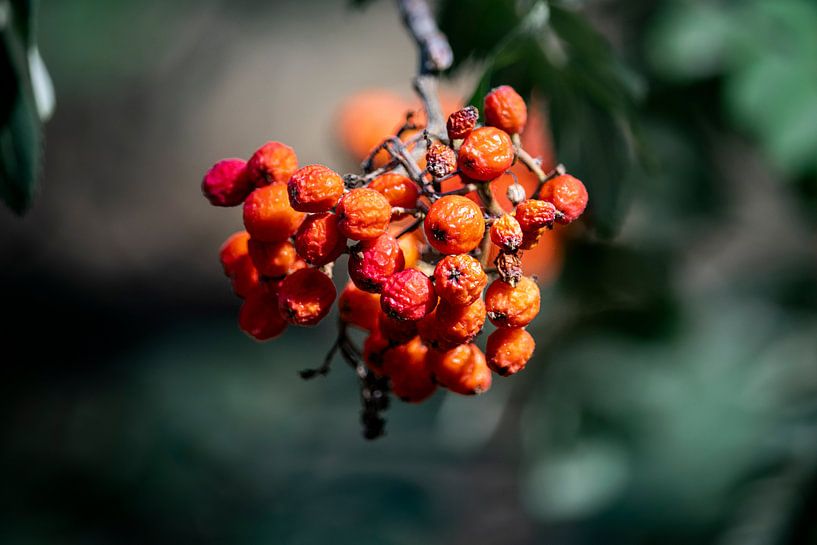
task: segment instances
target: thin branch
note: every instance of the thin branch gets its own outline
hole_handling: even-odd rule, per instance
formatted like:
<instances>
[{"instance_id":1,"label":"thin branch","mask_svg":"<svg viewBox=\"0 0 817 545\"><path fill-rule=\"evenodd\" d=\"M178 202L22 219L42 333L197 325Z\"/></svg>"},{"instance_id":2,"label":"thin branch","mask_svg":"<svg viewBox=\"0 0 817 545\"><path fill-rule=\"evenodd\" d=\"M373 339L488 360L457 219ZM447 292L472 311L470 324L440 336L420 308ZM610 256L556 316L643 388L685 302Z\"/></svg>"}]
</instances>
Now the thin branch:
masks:
<instances>
[{"instance_id":1,"label":"thin branch","mask_svg":"<svg viewBox=\"0 0 817 545\"><path fill-rule=\"evenodd\" d=\"M438 28L428 3L424 0L396 0L405 25L418 47L420 60L420 74L436 74L449 68L453 62L453 53L446 37Z\"/></svg>"}]
</instances>

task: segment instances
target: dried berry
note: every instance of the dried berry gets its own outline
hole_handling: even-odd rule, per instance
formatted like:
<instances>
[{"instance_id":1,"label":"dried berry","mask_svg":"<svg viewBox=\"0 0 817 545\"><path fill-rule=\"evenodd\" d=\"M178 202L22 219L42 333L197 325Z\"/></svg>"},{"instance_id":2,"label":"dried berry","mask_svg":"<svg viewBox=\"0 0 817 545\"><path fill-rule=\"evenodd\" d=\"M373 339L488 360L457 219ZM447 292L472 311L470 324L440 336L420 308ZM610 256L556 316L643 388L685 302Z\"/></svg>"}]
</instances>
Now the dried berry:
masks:
<instances>
[{"instance_id":1,"label":"dried berry","mask_svg":"<svg viewBox=\"0 0 817 545\"><path fill-rule=\"evenodd\" d=\"M523 240L523 232L517 220L511 214L505 214L493 222L490 229L490 238L493 244L506 251L511 252L518 250Z\"/></svg>"},{"instance_id":2,"label":"dried berry","mask_svg":"<svg viewBox=\"0 0 817 545\"><path fill-rule=\"evenodd\" d=\"M406 402L418 403L430 397L436 391L436 386L432 379L431 372L427 364L427 355L428 349L422 343L419 338L415 338L406 343L387 349L383 355L383 371L390 377L392 390L397 397Z\"/></svg>"},{"instance_id":3,"label":"dried berry","mask_svg":"<svg viewBox=\"0 0 817 545\"><path fill-rule=\"evenodd\" d=\"M479 116L479 112L477 108L473 106L468 106L451 114L448 119L447 124L447 132L450 140L461 139L465 138L476 126Z\"/></svg>"},{"instance_id":4,"label":"dried berry","mask_svg":"<svg viewBox=\"0 0 817 545\"><path fill-rule=\"evenodd\" d=\"M486 307L483 299L479 298L471 304L467 306L452 305L445 302L440 303L436 311L436 317L437 323L440 328L440 338L452 344L462 344L470 342L480 333L485 322L486 314Z\"/></svg>"},{"instance_id":5,"label":"dried berry","mask_svg":"<svg viewBox=\"0 0 817 545\"><path fill-rule=\"evenodd\" d=\"M296 210L303 212L319 213L328 211L335 206L343 194L344 184L342 177L324 165L312 164L299 169L292 174L287 184L288 193L291 206Z\"/></svg>"},{"instance_id":6,"label":"dried berry","mask_svg":"<svg viewBox=\"0 0 817 545\"><path fill-rule=\"evenodd\" d=\"M540 306L540 294L539 289L535 282L527 277L522 277L515 287L499 279L491 283L486 292L485 299L488 317L496 327L505 328L517 328L526 326L538 314Z\"/></svg>"},{"instance_id":7,"label":"dried berry","mask_svg":"<svg viewBox=\"0 0 817 545\"><path fill-rule=\"evenodd\" d=\"M417 323L417 330L418 334L424 343L431 348L440 351L446 351L458 345L460 343L448 341L444 336L443 331L443 327L437 319L437 310L435 310Z\"/></svg>"},{"instance_id":8,"label":"dried berry","mask_svg":"<svg viewBox=\"0 0 817 545\"><path fill-rule=\"evenodd\" d=\"M565 174L552 179L543 186L540 196L544 200L552 203L561 214L557 219L560 223L567 224L579 218L586 208L588 201L588 194L584 185L581 181L572 176Z\"/></svg>"},{"instance_id":9,"label":"dried berry","mask_svg":"<svg viewBox=\"0 0 817 545\"><path fill-rule=\"evenodd\" d=\"M384 234L377 238L360 242L351 248L348 264L349 276L358 288L371 293L379 293L386 279L395 273L403 270L405 262L402 251L396 239L388 234Z\"/></svg>"},{"instance_id":10,"label":"dried berry","mask_svg":"<svg viewBox=\"0 0 817 545\"><path fill-rule=\"evenodd\" d=\"M456 254L467 253L479 246L485 230L485 224L482 211L477 204L465 197L453 195L443 197L434 202L428 211L424 223L424 228L429 244L442 253L447 254Z\"/></svg>"},{"instance_id":11,"label":"dried berry","mask_svg":"<svg viewBox=\"0 0 817 545\"><path fill-rule=\"evenodd\" d=\"M338 305L340 320L346 324L353 325L370 332L374 331L378 325L378 314L380 311L379 295L366 292L358 288L350 281L341 293L338 300Z\"/></svg>"},{"instance_id":12,"label":"dried berry","mask_svg":"<svg viewBox=\"0 0 817 545\"><path fill-rule=\"evenodd\" d=\"M491 372L487 365L485 357L478 347L472 344L463 344L455 347L447 351L441 352L430 350L427 355L428 364L437 383L454 392L464 395L473 395L480 394L488 390L491 385Z\"/></svg>"},{"instance_id":13,"label":"dried berry","mask_svg":"<svg viewBox=\"0 0 817 545\"><path fill-rule=\"evenodd\" d=\"M252 182L257 188L274 183L286 183L297 168L298 164L297 156L292 148L280 142L271 141L266 143L253 154L247 164L247 169Z\"/></svg>"},{"instance_id":14,"label":"dried berry","mask_svg":"<svg viewBox=\"0 0 817 545\"><path fill-rule=\"evenodd\" d=\"M300 226L295 236L295 249L298 255L304 259L309 265L319 267L336 260L347 248L346 239L340 231L338 217L331 213L325 213L309 215Z\"/></svg>"},{"instance_id":15,"label":"dried berry","mask_svg":"<svg viewBox=\"0 0 817 545\"><path fill-rule=\"evenodd\" d=\"M431 312L437 304L437 297L433 284L427 275L416 269L406 269L390 276L383 285L380 299L381 307L388 316L400 320L407 320L414 321L419 320Z\"/></svg>"},{"instance_id":16,"label":"dried berry","mask_svg":"<svg viewBox=\"0 0 817 545\"><path fill-rule=\"evenodd\" d=\"M263 242L281 242L286 240L294 234L304 219L305 214L295 210L290 206L286 184L274 183L254 190L245 201L243 211L243 218L245 227L252 239Z\"/></svg>"},{"instance_id":17,"label":"dried berry","mask_svg":"<svg viewBox=\"0 0 817 545\"><path fill-rule=\"evenodd\" d=\"M519 328L499 328L488 337L486 349L487 365L495 372L502 376L512 375L523 369L532 356L535 348L535 342L533 338L526 330Z\"/></svg>"},{"instance_id":18,"label":"dried berry","mask_svg":"<svg viewBox=\"0 0 817 545\"><path fill-rule=\"evenodd\" d=\"M282 276L290 272L298 257L294 247L289 241L270 243L256 241L251 239L248 244L248 249L251 260L260 274L266 276L274 278Z\"/></svg>"},{"instance_id":19,"label":"dried berry","mask_svg":"<svg viewBox=\"0 0 817 545\"><path fill-rule=\"evenodd\" d=\"M484 99L484 109L486 124L500 129L510 134L523 133L527 120L527 107L523 98L510 86L504 85L491 90Z\"/></svg>"},{"instance_id":20,"label":"dried berry","mask_svg":"<svg viewBox=\"0 0 817 545\"><path fill-rule=\"evenodd\" d=\"M544 228L551 228L556 217L556 208L553 203L536 199L529 199L519 204L516 209L515 216L523 232L527 233L530 232L538 231Z\"/></svg>"},{"instance_id":21,"label":"dried berry","mask_svg":"<svg viewBox=\"0 0 817 545\"><path fill-rule=\"evenodd\" d=\"M252 190L252 184L246 170L246 163L240 159L225 159L215 164L205 175L202 181L202 193L213 206L229 207L237 206L245 200Z\"/></svg>"},{"instance_id":22,"label":"dried berry","mask_svg":"<svg viewBox=\"0 0 817 545\"><path fill-rule=\"evenodd\" d=\"M432 143L429 147L426 154L426 167L429 173L436 179L442 178L455 171L457 167L457 155L455 151L447 145L440 143Z\"/></svg>"},{"instance_id":23,"label":"dried berry","mask_svg":"<svg viewBox=\"0 0 817 545\"><path fill-rule=\"evenodd\" d=\"M434 272L435 288L439 297L443 300L454 305L470 305L481 296L483 290L487 284L487 277L478 260L466 254L447 255L438 262Z\"/></svg>"},{"instance_id":24,"label":"dried berry","mask_svg":"<svg viewBox=\"0 0 817 545\"><path fill-rule=\"evenodd\" d=\"M474 180L483 181L490 181L500 176L513 165L515 151L510 138L506 132L493 127L483 127L474 130L465 138L459 151L458 165L463 174Z\"/></svg>"},{"instance_id":25,"label":"dried berry","mask_svg":"<svg viewBox=\"0 0 817 545\"><path fill-rule=\"evenodd\" d=\"M368 188L378 192L385 196L391 206L408 209L412 209L416 207L419 194L418 185L405 175L391 172L382 175L376 178L369 184ZM408 215L404 213L393 216L395 220L402 219Z\"/></svg>"},{"instance_id":26,"label":"dried berry","mask_svg":"<svg viewBox=\"0 0 817 545\"><path fill-rule=\"evenodd\" d=\"M311 268L305 268L297 271L284 279L279 288L279 310L286 321L295 325L308 326L317 324L329 311L336 297L336 290L332 280L319 270Z\"/></svg>"},{"instance_id":27,"label":"dried berry","mask_svg":"<svg viewBox=\"0 0 817 545\"><path fill-rule=\"evenodd\" d=\"M341 198L336 210L340 223L341 232L348 238L355 240L366 240L375 238L386 232L391 218L391 206L386 198L379 192L366 188L358 188L350 191Z\"/></svg>"},{"instance_id":28,"label":"dried berry","mask_svg":"<svg viewBox=\"0 0 817 545\"><path fill-rule=\"evenodd\" d=\"M252 337L260 341L268 340L276 337L283 333L288 325L279 312L277 298L273 293L257 292L243 302L239 314L239 325L242 330Z\"/></svg>"}]
</instances>

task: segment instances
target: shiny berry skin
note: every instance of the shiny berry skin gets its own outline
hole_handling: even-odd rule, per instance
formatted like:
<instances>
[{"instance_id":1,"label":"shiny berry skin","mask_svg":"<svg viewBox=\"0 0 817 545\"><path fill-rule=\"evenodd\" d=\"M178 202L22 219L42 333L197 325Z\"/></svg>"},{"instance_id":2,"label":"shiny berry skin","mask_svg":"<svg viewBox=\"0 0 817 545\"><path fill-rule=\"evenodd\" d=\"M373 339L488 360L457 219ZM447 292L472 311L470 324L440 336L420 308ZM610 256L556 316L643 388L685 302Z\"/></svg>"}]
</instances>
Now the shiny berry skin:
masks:
<instances>
[{"instance_id":1,"label":"shiny berry skin","mask_svg":"<svg viewBox=\"0 0 817 545\"><path fill-rule=\"evenodd\" d=\"M465 176L474 180L483 181L490 181L500 176L512 166L515 156L515 151L511 140L507 133L494 127L482 127L472 131L464 140L460 148L458 158L458 166Z\"/></svg>"},{"instance_id":2,"label":"shiny berry skin","mask_svg":"<svg viewBox=\"0 0 817 545\"><path fill-rule=\"evenodd\" d=\"M281 242L286 240L295 233L305 217L304 213L296 211L290 206L286 184L275 183L257 189L251 193L244 203L243 214L244 225L252 239L263 242Z\"/></svg>"},{"instance_id":3,"label":"shiny berry skin","mask_svg":"<svg viewBox=\"0 0 817 545\"><path fill-rule=\"evenodd\" d=\"M304 259L309 265L319 267L336 260L347 248L346 239L340 231L338 217L334 214L328 213L312 214L307 217L301 225L295 235L295 249L298 255Z\"/></svg>"},{"instance_id":4,"label":"shiny berry skin","mask_svg":"<svg viewBox=\"0 0 817 545\"><path fill-rule=\"evenodd\" d=\"M531 230L522 232L524 233L522 244L520 245L520 249L525 250L531 250L537 246L541 237L547 230L547 228L540 228L542 229Z\"/></svg>"},{"instance_id":5,"label":"shiny berry skin","mask_svg":"<svg viewBox=\"0 0 817 545\"><path fill-rule=\"evenodd\" d=\"M283 318L278 309L277 297L273 294L262 292L256 292L242 303L239 313L239 327L250 336L260 341L268 340L277 337L283 333L287 326L287 322Z\"/></svg>"},{"instance_id":6,"label":"shiny berry skin","mask_svg":"<svg viewBox=\"0 0 817 545\"><path fill-rule=\"evenodd\" d=\"M436 317L437 323L440 328L440 337L445 341L452 344L462 344L470 342L479 334L484 325L486 317L486 307L483 299L479 298L471 304L467 306L452 305L445 302L440 303L436 311Z\"/></svg>"},{"instance_id":7,"label":"shiny berry skin","mask_svg":"<svg viewBox=\"0 0 817 545\"><path fill-rule=\"evenodd\" d=\"M241 298L246 298L262 288L260 275L248 254L240 259L235 263L230 276L231 283L234 294Z\"/></svg>"},{"instance_id":8,"label":"shiny berry skin","mask_svg":"<svg viewBox=\"0 0 817 545\"><path fill-rule=\"evenodd\" d=\"M384 374L383 366L384 360L384 354L392 345L389 340L384 337L378 330L374 330L364 341L363 348L363 359L368 368L380 376Z\"/></svg>"},{"instance_id":9,"label":"shiny berry skin","mask_svg":"<svg viewBox=\"0 0 817 545\"><path fill-rule=\"evenodd\" d=\"M457 167L457 155L455 151L447 145L439 143L432 143L429 147L426 154L426 167L429 173L435 178L442 178L455 171Z\"/></svg>"},{"instance_id":10,"label":"shiny berry skin","mask_svg":"<svg viewBox=\"0 0 817 545\"><path fill-rule=\"evenodd\" d=\"M278 297L280 313L286 321L294 325L307 326L315 325L328 313L336 296L336 290L332 280L318 269L306 268L297 271L285 278L280 285Z\"/></svg>"},{"instance_id":11,"label":"shiny berry skin","mask_svg":"<svg viewBox=\"0 0 817 545\"><path fill-rule=\"evenodd\" d=\"M479 348L472 344L462 344L444 352L430 350L427 355L427 362L437 383L454 392L464 395L475 395L487 391L491 385L491 372L486 363L485 357Z\"/></svg>"},{"instance_id":12,"label":"shiny berry skin","mask_svg":"<svg viewBox=\"0 0 817 545\"><path fill-rule=\"evenodd\" d=\"M451 114L447 121L447 132L450 140L461 139L465 138L476 126L479 116L479 112L477 108L473 106L468 106Z\"/></svg>"},{"instance_id":13,"label":"shiny berry skin","mask_svg":"<svg viewBox=\"0 0 817 545\"><path fill-rule=\"evenodd\" d=\"M374 239L362 241L351 248L348 264L349 276L359 289L372 293L380 293L386 279L395 273L403 270L405 263L403 253L397 240L389 234L384 234Z\"/></svg>"},{"instance_id":14,"label":"shiny berry skin","mask_svg":"<svg viewBox=\"0 0 817 545\"><path fill-rule=\"evenodd\" d=\"M294 246L288 241L272 243L259 242L251 239L248 244L248 249L251 260L260 274L266 276L274 278L286 275L294 265L298 258Z\"/></svg>"},{"instance_id":15,"label":"shiny berry skin","mask_svg":"<svg viewBox=\"0 0 817 545\"><path fill-rule=\"evenodd\" d=\"M441 300L453 305L469 305L480 298L483 290L487 284L487 277L478 260L466 254L447 255L437 263L434 274L436 291Z\"/></svg>"},{"instance_id":16,"label":"shiny berry skin","mask_svg":"<svg viewBox=\"0 0 817 545\"><path fill-rule=\"evenodd\" d=\"M515 287L499 279L495 280L488 288L485 295L485 301L489 320L497 327L504 328L517 328L526 326L538 314L540 307L540 294L539 289L535 282L528 277L521 277Z\"/></svg>"},{"instance_id":17,"label":"shiny berry skin","mask_svg":"<svg viewBox=\"0 0 817 545\"><path fill-rule=\"evenodd\" d=\"M356 188L345 194L337 205L336 212L340 219L341 232L348 238L355 240L367 240L376 238L386 232L391 218L391 206L387 198L377 191L367 188Z\"/></svg>"},{"instance_id":18,"label":"shiny berry skin","mask_svg":"<svg viewBox=\"0 0 817 545\"><path fill-rule=\"evenodd\" d=\"M387 349L383 355L383 371L390 377L392 393L405 402L418 403L430 397L436 391L436 385L432 379L431 372L427 364L427 356L428 348L423 345L419 338L415 338L406 343Z\"/></svg>"},{"instance_id":19,"label":"shiny berry skin","mask_svg":"<svg viewBox=\"0 0 817 545\"><path fill-rule=\"evenodd\" d=\"M229 207L237 206L245 200L252 190L252 184L246 170L246 162L240 159L224 159L215 164L205 175L202 181L202 193L213 206Z\"/></svg>"},{"instance_id":20,"label":"shiny berry skin","mask_svg":"<svg viewBox=\"0 0 817 545\"><path fill-rule=\"evenodd\" d=\"M376 315L378 328L382 335L391 341L398 344L407 342L416 336L418 329L417 322L413 321L401 320L389 316L379 307Z\"/></svg>"},{"instance_id":21,"label":"shiny berry skin","mask_svg":"<svg viewBox=\"0 0 817 545\"><path fill-rule=\"evenodd\" d=\"M562 213L561 217L556 217L559 223L567 224L579 218L586 208L588 201L588 193L583 183L579 180L572 176L566 174L557 177L547 182L543 187L540 194L541 199L552 203L558 211Z\"/></svg>"},{"instance_id":22,"label":"shiny berry skin","mask_svg":"<svg viewBox=\"0 0 817 545\"><path fill-rule=\"evenodd\" d=\"M432 281L427 275L416 269L406 269L388 277L382 287L380 303L383 310L388 316L400 320L416 321L421 319L434 310L437 303L437 296Z\"/></svg>"},{"instance_id":23,"label":"shiny berry skin","mask_svg":"<svg viewBox=\"0 0 817 545\"><path fill-rule=\"evenodd\" d=\"M230 276L233 272L238 262L248 255L248 248L249 234L245 231L240 231L231 235L222 245L220 249L219 256L225 275Z\"/></svg>"},{"instance_id":24,"label":"shiny berry skin","mask_svg":"<svg viewBox=\"0 0 817 545\"><path fill-rule=\"evenodd\" d=\"M379 296L359 289L350 281L341 293L338 300L338 304L340 320L346 324L353 325L370 332L374 331L378 325L378 315L381 311L380 306Z\"/></svg>"},{"instance_id":25,"label":"shiny berry skin","mask_svg":"<svg viewBox=\"0 0 817 545\"><path fill-rule=\"evenodd\" d=\"M493 244L503 250L510 252L514 252L518 250L523 240L523 232L517 220L511 214L505 214L493 222L490 229L490 238Z\"/></svg>"},{"instance_id":26,"label":"shiny berry skin","mask_svg":"<svg viewBox=\"0 0 817 545\"><path fill-rule=\"evenodd\" d=\"M272 141L266 143L255 152L247 163L248 173L255 187L260 187L274 183L286 183L298 167L297 157L293 149L285 144L278 142Z\"/></svg>"},{"instance_id":27,"label":"shiny berry skin","mask_svg":"<svg viewBox=\"0 0 817 545\"><path fill-rule=\"evenodd\" d=\"M392 207L399 207L407 209L412 209L416 207L419 194L419 190L416 184L409 178L400 174L391 172L382 175L374 179L367 187L384 195ZM393 219L401 219L408 216L406 214L398 214Z\"/></svg>"},{"instance_id":28,"label":"shiny berry skin","mask_svg":"<svg viewBox=\"0 0 817 545\"><path fill-rule=\"evenodd\" d=\"M487 339L486 353L487 363L492 370L502 376L512 375L522 370L533 355L535 344L533 337L525 330L520 328L500 328L493 332Z\"/></svg>"},{"instance_id":29,"label":"shiny berry skin","mask_svg":"<svg viewBox=\"0 0 817 545\"><path fill-rule=\"evenodd\" d=\"M530 199L520 203L517 207L515 212L515 216L523 232L537 231L543 228L551 228L556 218L556 208L551 202L535 199Z\"/></svg>"},{"instance_id":30,"label":"shiny berry skin","mask_svg":"<svg viewBox=\"0 0 817 545\"><path fill-rule=\"evenodd\" d=\"M484 111L486 124L500 129L510 134L523 133L527 120L527 107L523 98L510 86L504 85L494 89L487 94L484 100Z\"/></svg>"},{"instance_id":31,"label":"shiny berry skin","mask_svg":"<svg viewBox=\"0 0 817 545\"><path fill-rule=\"evenodd\" d=\"M290 204L294 209L303 212L318 213L328 211L335 206L343 194L344 188L343 178L328 167L317 164L313 164L301 168L294 172L287 182L287 186Z\"/></svg>"},{"instance_id":32,"label":"shiny berry skin","mask_svg":"<svg viewBox=\"0 0 817 545\"><path fill-rule=\"evenodd\" d=\"M424 223L424 228L429 244L443 254L458 254L467 253L479 246L485 230L485 224L482 211L478 205L468 198L461 196L452 195L443 197L434 202L428 210Z\"/></svg>"},{"instance_id":33,"label":"shiny berry skin","mask_svg":"<svg viewBox=\"0 0 817 545\"><path fill-rule=\"evenodd\" d=\"M420 259L421 253L421 245L417 238L409 233L397 239L398 243L403 252L405 263L405 267L408 268L415 266Z\"/></svg>"}]
</instances>

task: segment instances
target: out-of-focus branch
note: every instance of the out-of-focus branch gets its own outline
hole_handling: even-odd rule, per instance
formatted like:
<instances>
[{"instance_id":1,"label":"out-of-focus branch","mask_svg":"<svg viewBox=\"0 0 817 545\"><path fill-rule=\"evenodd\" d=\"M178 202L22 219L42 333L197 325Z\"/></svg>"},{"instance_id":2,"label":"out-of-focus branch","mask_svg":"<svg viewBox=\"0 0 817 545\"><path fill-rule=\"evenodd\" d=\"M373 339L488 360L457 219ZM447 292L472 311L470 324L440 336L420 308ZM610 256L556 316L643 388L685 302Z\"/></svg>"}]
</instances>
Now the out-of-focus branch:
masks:
<instances>
[{"instance_id":1,"label":"out-of-focus branch","mask_svg":"<svg viewBox=\"0 0 817 545\"><path fill-rule=\"evenodd\" d=\"M420 75L429 74L437 74L449 68L453 61L453 53L447 39L437 26L430 8L426 0L396 0L405 25L418 47L420 58Z\"/></svg>"}]
</instances>

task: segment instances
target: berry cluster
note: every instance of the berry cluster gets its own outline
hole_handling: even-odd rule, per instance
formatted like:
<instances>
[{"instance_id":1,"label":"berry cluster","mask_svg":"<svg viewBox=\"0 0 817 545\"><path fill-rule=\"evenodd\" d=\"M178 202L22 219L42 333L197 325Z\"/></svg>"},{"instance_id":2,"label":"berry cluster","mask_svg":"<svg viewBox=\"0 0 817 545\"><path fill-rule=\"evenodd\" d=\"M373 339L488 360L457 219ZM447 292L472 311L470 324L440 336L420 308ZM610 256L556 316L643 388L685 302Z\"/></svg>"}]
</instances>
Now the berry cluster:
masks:
<instances>
[{"instance_id":1,"label":"berry cluster","mask_svg":"<svg viewBox=\"0 0 817 545\"><path fill-rule=\"evenodd\" d=\"M221 248L221 262L236 294L243 299L238 325L256 340L278 337L288 325L313 326L325 318L338 295L332 279L334 262L347 253L349 282L339 296L340 333L321 368L301 372L304 377L325 374L337 352L359 372L366 437L381 435L384 423L379 413L387 407L389 391L406 402L423 402L440 386L462 395L480 394L491 387L492 371L504 377L523 370L536 345L526 327L540 311L540 291L535 281L522 273L520 253L535 247L545 231L578 219L589 201L585 186L559 166L551 173L543 172L538 161L522 149L519 136L527 123L527 107L521 96L509 85L493 89L484 99L484 126L479 126L479 112L473 105L454 112L436 131L430 118L423 130L406 139L401 131L373 149L360 174L342 176L322 164L299 167L294 150L284 144L269 141L248 160L228 159L218 162L204 177L201 190L213 206L243 206L244 231L232 235ZM519 160L537 176L539 184L529 197L521 184L510 185L507 196L513 208L505 211L493 196L490 182L506 173ZM488 319L496 329L487 338L485 353L473 343ZM350 338L349 327L367 332L361 350ZM389 157L375 169L374 157L385 152Z\"/></svg>"}]
</instances>

